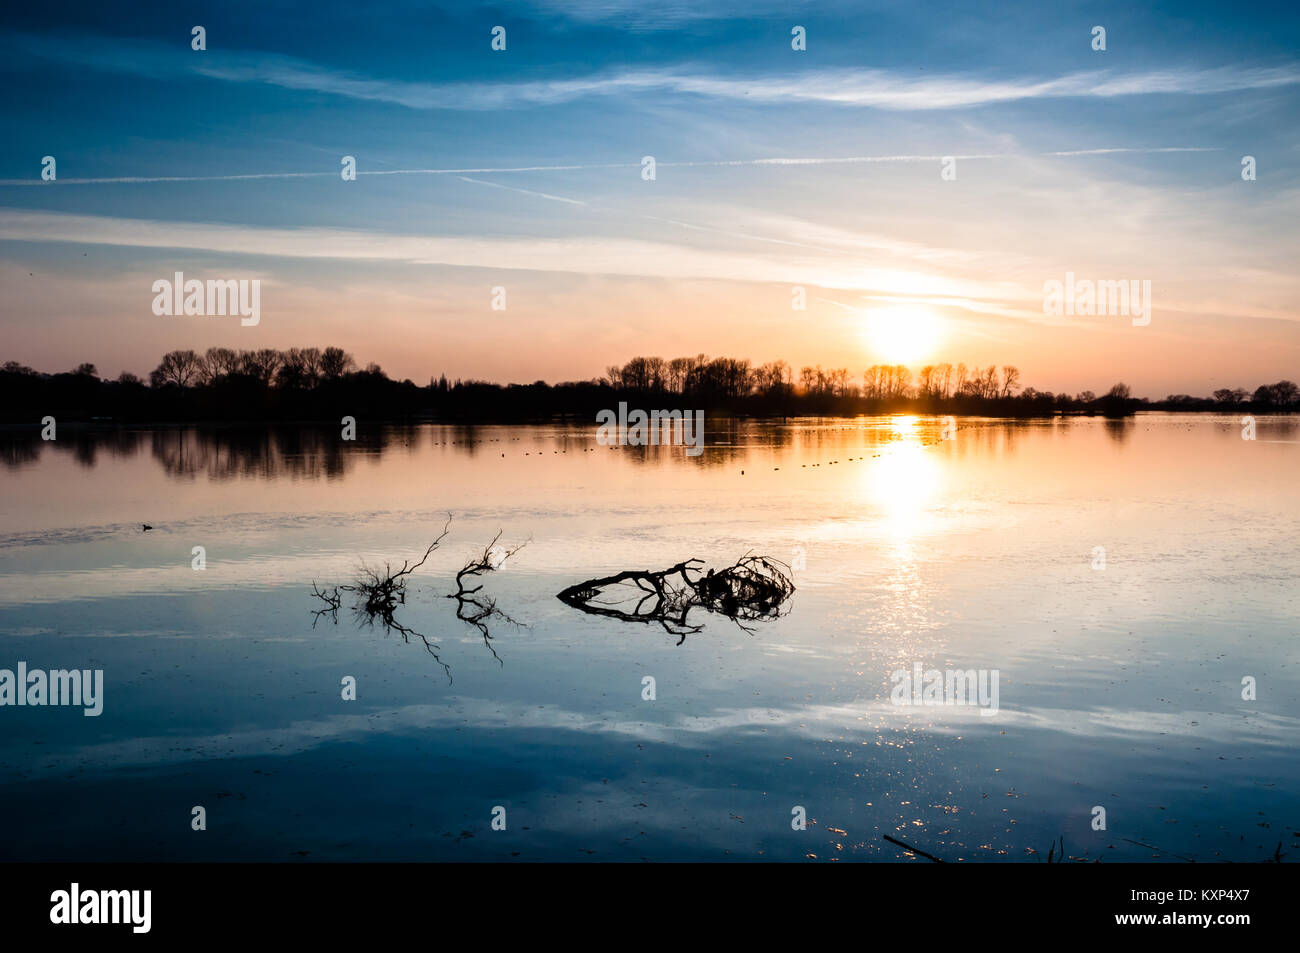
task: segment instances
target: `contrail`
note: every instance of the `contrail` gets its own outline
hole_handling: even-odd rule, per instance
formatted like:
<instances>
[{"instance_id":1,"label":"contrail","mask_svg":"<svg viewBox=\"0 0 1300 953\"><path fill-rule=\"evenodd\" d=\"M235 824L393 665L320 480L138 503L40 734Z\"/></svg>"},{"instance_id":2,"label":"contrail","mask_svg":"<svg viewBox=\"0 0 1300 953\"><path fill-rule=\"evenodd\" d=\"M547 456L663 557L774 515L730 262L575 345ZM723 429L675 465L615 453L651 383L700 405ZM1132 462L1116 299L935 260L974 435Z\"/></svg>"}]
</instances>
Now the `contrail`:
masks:
<instances>
[{"instance_id":1,"label":"contrail","mask_svg":"<svg viewBox=\"0 0 1300 953\"><path fill-rule=\"evenodd\" d=\"M1222 151L1221 147L1150 147L1148 148L1102 148L1086 150L1058 151L1041 153L1040 155L1069 157L1074 156L1101 155L1115 153L1142 153L1147 154L1166 153Z\"/></svg>"},{"instance_id":2,"label":"contrail","mask_svg":"<svg viewBox=\"0 0 1300 953\"><path fill-rule=\"evenodd\" d=\"M469 183L478 184L551 200L581 206L588 206L589 203L574 199L543 192L520 188L463 176L457 176L460 180Z\"/></svg>"},{"instance_id":3,"label":"contrail","mask_svg":"<svg viewBox=\"0 0 1300 953\"><path fill-rule=\"evenodd\" d=\"M0 186L49 186L53 185L169 183L334 177L340 176L338 171L313 171L309 172L282 172L200 176L138 176L82 178L62 178L49 182L38 179L0 179ZM640 163L611 163L605 164L467 168L376 170L357 170L356 176L429 175L451 175L505 173L518 173L639 167Z\"/></svg>"},{"instance_id":4,"label":"contrail","mask_svg":"<svg viewBox=\"0 0 1300 953\"><path fill-rule=\"evenodd\" d=\"M1034 153L1010 153L935 155L896 155L829 157L780 157L753 159L658 162L656 166L669 168L791 166L885 163L939 162L949 158L962 161L1130 154L1189 153L1222 151L1220 147L1116 147L1084 150L1054 151ZM41 187L65 185L183 183L280 179L327 178L340 175L339 171L312 171L308 172L278 172L201 176L145 176L65 178L49 182L39 179L0 179L0 186ZM640 162L618 163L515 166L503 167L398 169L394 170L357 170L358 176L507 174L640 168Z\"/></svg>"}]
</instances>

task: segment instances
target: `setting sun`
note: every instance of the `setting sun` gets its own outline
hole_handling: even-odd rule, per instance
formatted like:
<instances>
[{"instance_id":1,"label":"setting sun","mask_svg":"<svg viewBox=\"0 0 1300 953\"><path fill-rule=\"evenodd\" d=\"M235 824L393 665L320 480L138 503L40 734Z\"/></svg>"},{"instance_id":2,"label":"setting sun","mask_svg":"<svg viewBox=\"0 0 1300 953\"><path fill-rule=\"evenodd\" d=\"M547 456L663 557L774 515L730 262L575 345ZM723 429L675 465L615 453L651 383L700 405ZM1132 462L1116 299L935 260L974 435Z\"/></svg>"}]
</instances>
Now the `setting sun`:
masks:
<instances>
[{"instance_id":1,"label":"setting sun","mask_svg":"<svg viewBox=\"0 0 1300 953\"><path fill-rule=\"evenodd\" d=\"M941 331L940 321L933 313L925 309L910 307L891 307L871 310L867 315L865 337L874 358L889 364L907 364L929 356L938 342Z\"/></svg>"}]
</instances>

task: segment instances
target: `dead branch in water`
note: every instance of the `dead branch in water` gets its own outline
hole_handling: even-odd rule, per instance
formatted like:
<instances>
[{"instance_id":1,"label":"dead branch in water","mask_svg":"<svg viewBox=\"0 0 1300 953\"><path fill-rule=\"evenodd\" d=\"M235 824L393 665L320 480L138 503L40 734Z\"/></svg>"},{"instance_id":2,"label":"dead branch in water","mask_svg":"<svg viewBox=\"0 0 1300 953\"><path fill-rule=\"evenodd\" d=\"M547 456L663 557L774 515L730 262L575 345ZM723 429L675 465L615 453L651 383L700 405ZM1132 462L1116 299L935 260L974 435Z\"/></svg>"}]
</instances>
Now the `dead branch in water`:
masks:
<instances>
[{"instance_id":1,"label":"dead branch in water","mask_svg":"<svg viewBox=\"0 0 1300 953\"><path fill-rule=\"evenodd\" d=\"M902 841L883 833L882 836L885 840L897 845L914 854L920 856L937 863L945 863L942 859L917 848L911 846Z\"/></svg>"},{"instance_id":2,"label":"dead branch in water","mask_svg":"<svg viewBox=\"0 0 1300 953\"><path fill-rule=\"evenodd\" d=\"M1054 859L1054 855L1056 847L1056 842L1054 839L1049 849L1047 860L1048 865L1055 863L1059 864L1064 862L1066 858L1064 846L1063 834L1060 839L1060 853Z\"/></svg>"},{"instance_id":3,"label":"dead branch in water","mask_svg":"<svg viewBox=\"0 0 1300 953\"><path fill-rule=\"evenodd\" d=\"M337 587L342 591L356 593L363 599L362 609L370 619L378 617L392 627L391 617L398 605L404 604L406 579L415 569L420 568L449 532L451 518L450 514L441 534L431 543L422 557L414 564L404 559L400 569L394 571L387 562L382 570L361 565L359 578L353 585Z\"/></svg>"},{"instance_id":4,"label":"dead branch in water","mask_svg":"<svg viewBox=\"0 0 1300 953\"><path fill-rule=\"evenodd\" d=\"M337 613L341 605L342 598L338 586L333 587L332 591L318 589L313 579L312 588L312 594L324 602L325 607L314 611L316 616L313 622L313 629L323 615L330 614L335 622L337 621Z\"/></svg>"},{"instance_id":5,"label":"dead branch in water","mask_svg":"<svg viewBox=\"0 0 1300 953\"><path fill-rule=\"evenodd\" d=\"M1194 859L1185 857L1163 849L1151 844L1127 838L1120 838L1126 842L1162 853L1165 853L1178 859L1191 863L1197 863Z\"/></svg>"},{"instance_id":6,"label":"dead branch in water","mask_svg":"<svg viewBox=\"0 0 1300 953\"><path fill-rule=\"evenodd\" d=\"M690 610L698 608L725 616L747 632L753 632L744 622L777 618L795 588L781 562L748 554L736 563L721 570L702 571L703 561L694 557L661 571L630 570L570 586L558 594L559 600L584 612L629 621L659 624L682 643L688 634L699 632L704 625L689 622Z\"/></svg>"},{"instance_id":7,"label":"dead branch in water","mask_svg":"<svg viewBox=\"0 0 1300 953\"><path fill-rule=\"evenodd\" d=\"M458 590L456 597L466 596L477 592L482 588L482 584L471 589L466 589L464 581L466 577L477 577L500 568L507 560L527 545L529 539L512 548L505 548L496 546L503 532L499 530L480 556L467 562L463 568L456 575Z\"/></svg>"},{"instance_id":8,"label":"dead branch in water","mask_svg":"<svg viewBox=\"0 0 1300 953\"><path fill-rule=\"evenodd\" d=\"M515 620L498 608L494 599L478 594L483 587L483 582L471 588L466 587L466 579L477 579L487 573L496 571L511 557L524 547L531 540L527 540L512 548L501 548L497 544L502 534L500 529L479 557L470 559L456 575L457 591L447 596L457 600L457 618L475 627L481 633L485 645L500 664L504 663L491 644L492 635L487 622L497 619L521 629L525 624Z\"/></svg>"},{"instance_id":9,"label":"dead branch in water","mask_svg":"<svg viewBox=\"0 0 1300 953\"><path fill-rule=\"evenodd\" d=\"M325 615L329 615L335 624L344 593L354 594L356 598L353 608L358 623L371 626L378 622L386 632L397 631L408 644L413 636L418 638L451 680L450 667L439 657L437 644L430 641L427 637L396 620L394 615L398 607L405 604L406 582L411 573L420 568L448 534L452 517L449 513L443 529L418 561L404 560L396 570L387 562L382 570L363 565L359 568L357 581L349 585L339 585L326 590L319 589L313 580L312 587L313 595L324 603L324 607L316 610L313 626Z\"/></svg>"}]
</instances>

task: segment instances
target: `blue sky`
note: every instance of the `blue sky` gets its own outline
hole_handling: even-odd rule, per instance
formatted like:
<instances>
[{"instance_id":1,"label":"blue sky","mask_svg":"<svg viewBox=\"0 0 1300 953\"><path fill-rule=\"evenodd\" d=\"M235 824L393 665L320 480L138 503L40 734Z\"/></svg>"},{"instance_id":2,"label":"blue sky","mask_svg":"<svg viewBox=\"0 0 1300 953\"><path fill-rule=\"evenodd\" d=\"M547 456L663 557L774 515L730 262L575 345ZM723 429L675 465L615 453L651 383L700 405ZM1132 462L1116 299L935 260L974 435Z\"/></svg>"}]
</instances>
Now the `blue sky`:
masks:
<instances>
[{"instance_id":1,"label":"blue sky","mask_svg":"<svg viewBox=\"0 0 1300 953\"><path fill-rule=\"evenodd\" d=\"M1121 378L1151 397L1300 375L1296 269L1300 20L1293 5L958 3L609 3L556 1L518 4L155 4L6 9L0 27L5 104L0 152L0 269L5 358L55 370L91 359L106 373L147 372L164 349L340 344L398 376L476 376L502 380L586 378L635 354L708 353L851 368L893 359L881 321L938 327L907 362L1018 363L1026 382L1047 390L1100 389ZM215 317L161 318L151 313L151 283L180 269L189 277L260 278L264 318L254 329ZM1072 271L1084 278L1152 280L1153 322L1142 328L1114 316L1059 319L1042 314L1043 283ZM40 182L42 156L57 157L58 181ZM341 156L357 157L358 180L339 179ZM1241 156L1256 156L1258 180L1241 181ZM792 26L807 28L807 51L790 50ZM791 311L793 285L807 288L808 310ZM507 288L507 310L490 311L491 288ZM207 51L189 48L193 25L206 27ZM940 179L942 156L956 156L957 179ZM489 48L494 25L506 27L507 50ZM1090 49L1094 25L1106 27L1107 50ZM642 180L643 155L657 159L656 180Z\"/></svg>"}]
</instances>

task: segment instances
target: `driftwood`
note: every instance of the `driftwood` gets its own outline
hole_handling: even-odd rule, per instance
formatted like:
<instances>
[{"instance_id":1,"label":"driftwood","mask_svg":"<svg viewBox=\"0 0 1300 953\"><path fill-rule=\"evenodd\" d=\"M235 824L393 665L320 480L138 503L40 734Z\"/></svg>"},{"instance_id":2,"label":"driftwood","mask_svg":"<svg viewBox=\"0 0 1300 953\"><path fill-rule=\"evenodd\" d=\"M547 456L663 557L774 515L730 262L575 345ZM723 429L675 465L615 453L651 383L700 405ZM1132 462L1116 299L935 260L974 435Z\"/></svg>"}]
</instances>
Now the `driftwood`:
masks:
<instances>
[{"instance_id":1,"label":"driftwood","mask_svg":"<svg viewBox=\"0 0 1300 953\"><path fill-rule=\"evenodd\" d=\"M748 633L754 631L743 622L777 618L795 588L787 573L788 568L774 560L748 554L736 563L721 570L704 572L702 560L692 558L661 571L629 570L605 577L588 580L569 587L557 595L561 601L584 612L629 621L660 625L682 643L688 634L699 632L704 626L689 621L690 612L697 608L727 617Z\"/></svg>"},{"instance_id":2,"label":"driftwood","mask_svg":"<svg viewBox=\"0 0 1300 953\"><path fill-rule=\"evenodd\" d=\"M442 661L438 653L439 646L420 633L397 621L394 614L405 601L407 577L423 565L449 532L451 518L450 514L441 533L429 546L419 561L404 560L399 568L395 569L388 563L381 569L361 565L355 583L322 589L312 582L313 595L324 603L324 607L316 610L313 626L327 615L337 625L337 614L342 604L344 592L355 596L353 610L358 623L371 626L377 623L387 632L397 631L408 644L412 637L418 638L432 657L444 670L450 683L451 674L449 665Z\"/></svg>"},{"instance_id":3,"label":"driftwood","mask_svg":"<svg viewBox=\"0 0 1300 953\"><path fill-rule=\"evenodd\" d=\"M448 534L451 520L450 514L443 530L417 562L405 560L395 569L387 563L382 570L361 565L355 583L321 589L313 581L312 594L324 604L314 611L313 627L326 615L335 623L346 593L355 596L353 608L358 624L372 626L378 623L387 632L396 631L408 644L413 637L419 640L452 681L450 667L440 659L438 643L396 620L395 613L405 602L407 579L416 569L420 568ZM499 663L504 664L492 645L489 623L496 619L516 627L525 626L499 609L494 600L481 594L483 584L469 585L485 574L496 570L526 545L527 541L512 548L499 547L500 530L479 556L470 559L456 575L457 591L447 596L457 600L457 618L478 629L485 645Z\"/></svg>"},{"instance_id":4,"label":"driftwood","mask_svg":"<svg viewBox=\"0 0 1300 953\"><path fill-rule=\"evenodd\" d=\"M943 860L927 852L914 847L898 839L886 834L882 834L883 838L887 841L899 846L912 853L937 863L944 863Z\"/></svg>"},{"instance_id":5,"label":"driftwood","mask_svg":"<svg viewBox=\"0 0 1300 953\"><path fill-rule=\"evenodd\" d=\"M478 629L486 646L499 663L504 664L492 645L488 622L497 619L521 629L525 624L517 621L498 608L494 599L479 594L483 587L482 583L468 588L465 580L474 580L489 572L495 571L527 544L528 540L512 548L504 548L497 545L502 534L499 530L495 537L484 549L480 556L470 559L456 575L457 591L446 596L457 600L457 618Z\"/></svg>"}]
</instances>

